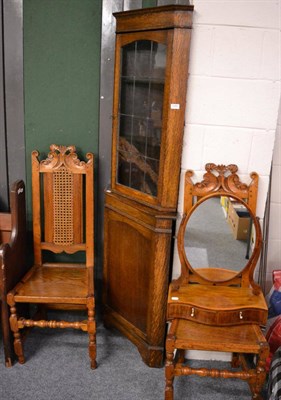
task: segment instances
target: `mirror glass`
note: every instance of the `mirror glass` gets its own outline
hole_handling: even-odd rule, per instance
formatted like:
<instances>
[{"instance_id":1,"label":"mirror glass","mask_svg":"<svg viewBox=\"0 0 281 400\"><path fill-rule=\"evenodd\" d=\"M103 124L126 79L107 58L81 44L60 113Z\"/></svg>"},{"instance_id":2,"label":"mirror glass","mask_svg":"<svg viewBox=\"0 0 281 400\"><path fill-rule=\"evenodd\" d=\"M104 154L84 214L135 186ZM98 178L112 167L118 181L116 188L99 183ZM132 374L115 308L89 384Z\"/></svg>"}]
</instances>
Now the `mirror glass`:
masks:
<instances>
[{"instance_id":1,"label":"mirror glass","mask_svg":"<svg viewBox=\"0 0 281 400\"><path fill-rule=\"evenodd\" d=\"M235 199L224 196L210 198L200 204L194 211L187 222L184 239L185 253L188 261L193 269L204 268L221 268L239 272L245 267L251 255L255 245L255 228L248 210L242 203Z\"/></svg>"}]
</instances>

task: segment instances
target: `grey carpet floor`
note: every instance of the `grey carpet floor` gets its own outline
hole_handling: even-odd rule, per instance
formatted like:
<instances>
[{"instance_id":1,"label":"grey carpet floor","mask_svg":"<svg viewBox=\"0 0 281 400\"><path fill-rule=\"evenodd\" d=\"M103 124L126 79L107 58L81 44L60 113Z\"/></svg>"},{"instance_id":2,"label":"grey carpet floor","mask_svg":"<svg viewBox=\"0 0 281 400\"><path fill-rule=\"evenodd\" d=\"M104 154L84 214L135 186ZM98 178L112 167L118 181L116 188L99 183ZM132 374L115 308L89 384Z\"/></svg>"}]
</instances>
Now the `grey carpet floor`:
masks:
<instances>
[{"instance_id":1,"label":"grey carpet floor","mask_svg":"<svg viewBox=\"0 0 281 400\"><path fill-rule=\"evenodd\" d=\"M23 366L16 362L12 368L5 368L3 361L3 351L1 345L0 356L0 400L7 400L115 400L153 400L164 399L164 368L150 368L144 364L135 346L117 331L105 329L102 324L98 322L97 337L98 367L95 371L90 369L87 349L88 335L80 331L64 330L48 330L35 328L26 338L25 347L26 362ZM239 380L203 378L192 376L175 378L175 400L250 400L251 396L247 383ZM216 368L223 368L228 367L227 363L218 362L208 362L207 365ZM198 361L192 361L193 366L206 366L206 362Z\"/></svg>"}]
</instances>

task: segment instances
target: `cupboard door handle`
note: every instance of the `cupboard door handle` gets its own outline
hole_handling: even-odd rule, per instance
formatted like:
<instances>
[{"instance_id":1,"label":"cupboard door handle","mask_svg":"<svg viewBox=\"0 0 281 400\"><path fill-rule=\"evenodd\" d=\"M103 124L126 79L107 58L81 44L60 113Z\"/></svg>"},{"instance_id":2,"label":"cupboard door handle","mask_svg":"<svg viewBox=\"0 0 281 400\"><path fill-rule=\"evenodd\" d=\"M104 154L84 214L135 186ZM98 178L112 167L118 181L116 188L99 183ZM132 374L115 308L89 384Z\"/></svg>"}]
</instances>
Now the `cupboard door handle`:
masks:
<instances>
[{"instance_id":1,"label":"cupboard door handle","mask_svg":"<svg viewBox=\"0 0 281 400\"><path fill-rule=\"evenodd\" d=\"M242 320L243 318L243 314L241 310L239 313L239 319Z\"/></svg>"},{"instance_id":2,"label":"cupboard door handle","mask_svg":"<svg viewBox=\"0 0 281 400\"><path fill-rule=\"evenodd\" d=\"M195 313L195 310L192 306L191 311L191 315L190 313L191 317L194 317Z\"/></svg>"}]
</instances>

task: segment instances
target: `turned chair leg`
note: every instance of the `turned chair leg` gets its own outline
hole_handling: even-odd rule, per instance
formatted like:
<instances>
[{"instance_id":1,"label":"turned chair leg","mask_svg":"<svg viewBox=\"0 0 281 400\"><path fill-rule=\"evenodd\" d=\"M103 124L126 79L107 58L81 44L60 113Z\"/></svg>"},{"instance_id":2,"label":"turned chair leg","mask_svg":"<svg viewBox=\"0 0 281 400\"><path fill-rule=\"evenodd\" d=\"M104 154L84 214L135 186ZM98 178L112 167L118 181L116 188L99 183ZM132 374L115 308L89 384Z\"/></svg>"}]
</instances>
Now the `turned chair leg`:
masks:
<instances>
[{"instance_id":1,"label":"turned chair leg","mask_svg":"<svg viewBox=\"0 0 281 400\"><path fill-rule=\"evenodd\" d=\"M96 369L97 365L96 358L96 325L94 311L94 299L92 298L88 300L88 324L89 344L89 355L92 369Z\"/></svg>"},{"instance_id":2,"label":"turned chair leg","mask_svg":"<svg viewBox=\"0 0 281 400\"><path fill-rule=\"evenodd\" d=\"M174 357L175 343L174 330L177 326L177 322L171 326L170 332L167 336L166 343L166 350L165 373L165 400L173 400L174 396L174 389L173 387L174 379L175 357L177 354ZM177 352L181 360L184 356L184 352L181 350Z\"/></svg>"},{"instance_id":3,"label":"turned chair leg","mask_svg":"<svg viewBox=\"0 0 281 400\"><path fill-rule=\"evenodd\" d=\"M173 400L174 396L173 397L174 392L173 388L174 376L174 356L173 351L170 351L166 353L165 372L165 379L166 383L165 388L165 400Z\"/></svg>"},{"instance_id":4,"label":"turned chair leg","mask_svg":"<svg viewBox=\"0 0 281 400\"><path fill-rule=\"evenodd\" d=\"M25 360L24 356L23 349L22 341L20 331L18 327L18 320L16 311L15 302L14 301L12 306L11 304L10 311L11 312L10 319L10 324L14 337L14 350L20 364L24 364Z\"/></svg>"},{"instance_id":5,"label":"turned chair leg","mask_svg":"<svg viewBox=\"0 0 281 400\"><path fill-rule=\"evenodd\" d=\"M96 369L97 365L96 358L96 336L94 333L90 333L89 331L89 355L91 363L91 367L92 369Z\"/></svg>"},{"instance_id":6,"label":"turned chair leg","mask_svg":"<svg viewBox=\"0 0 281 400\"><path fill-rule=\"evenodd\" d=\"M253 384L250 383L250 384L252 391L253 396L252 397L253 400L262 400L261 391L265 382L266 378L266 360L269 354L269 347L268 343L260 343L260 349L259 353L256 367L257 375Z\"/></svg>"}]
</instances>

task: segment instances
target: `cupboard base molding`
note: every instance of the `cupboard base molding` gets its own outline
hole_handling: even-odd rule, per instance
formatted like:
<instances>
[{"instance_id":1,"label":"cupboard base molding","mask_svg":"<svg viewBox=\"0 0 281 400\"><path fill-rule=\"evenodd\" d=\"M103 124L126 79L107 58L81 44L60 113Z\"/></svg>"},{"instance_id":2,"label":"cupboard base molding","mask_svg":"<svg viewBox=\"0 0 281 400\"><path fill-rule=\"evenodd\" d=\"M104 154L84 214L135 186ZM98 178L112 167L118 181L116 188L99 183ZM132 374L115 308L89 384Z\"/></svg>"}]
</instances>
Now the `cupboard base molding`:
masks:
<instances>
[{"instance_id":1,"label":"cupboard base molding","mask_svg":"<svg viewBox=\"0 0 281 400\"><path fill-rule=\"evenodd\" d=\"M105 307L104 312L104 324L106 328L115 328L131 341L137 348L141 356L144 363L150 367L155 368L159 368L163 367L164 361L164 344L161 346L153 345L149 343L137 333L135 327L122 318L122 317L108 307Z\"/></svg>"}]
</instances>

